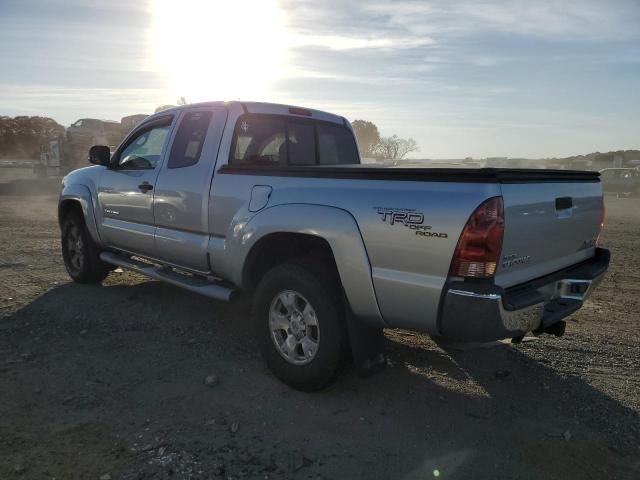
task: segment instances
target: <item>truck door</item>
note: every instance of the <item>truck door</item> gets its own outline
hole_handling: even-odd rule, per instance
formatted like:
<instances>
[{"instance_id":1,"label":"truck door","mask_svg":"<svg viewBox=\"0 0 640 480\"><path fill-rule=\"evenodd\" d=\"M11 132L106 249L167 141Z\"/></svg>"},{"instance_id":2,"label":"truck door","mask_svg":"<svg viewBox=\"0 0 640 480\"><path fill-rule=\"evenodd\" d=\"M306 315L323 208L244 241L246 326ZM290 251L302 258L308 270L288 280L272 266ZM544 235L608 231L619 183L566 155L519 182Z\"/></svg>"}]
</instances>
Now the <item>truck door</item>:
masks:
<instances>
[{"instance_id":1,"label":"truck door","mask_svg":"<svg viewBox=\"0 0 640 480\"><path fill-rule=\"evenodd\" d=\"M181 114L167 159L161 167L154 194L153 205L156 228L156 258L178 266L205 273L210 271L207 253L209 238L209 193L221 138L227 118L227 108L221 104L207 107L186 110Z\"/></svg>"},{"instance_id":2,"label":"truck door","mask_svg":"<svg viewBox=\"0 0 640 480\"><path fill-rule=\"evenodd\" d=\"M98 192L100 227L100 235L107 245L119 248L130 252L153 257L155 253L154 235L155 231L153 211L153 201L155 184L159 173L174 116L169 115L143 125L117 150L112 159L113 167L106 170L101 177Z\"/></svg>"}]
</instances>

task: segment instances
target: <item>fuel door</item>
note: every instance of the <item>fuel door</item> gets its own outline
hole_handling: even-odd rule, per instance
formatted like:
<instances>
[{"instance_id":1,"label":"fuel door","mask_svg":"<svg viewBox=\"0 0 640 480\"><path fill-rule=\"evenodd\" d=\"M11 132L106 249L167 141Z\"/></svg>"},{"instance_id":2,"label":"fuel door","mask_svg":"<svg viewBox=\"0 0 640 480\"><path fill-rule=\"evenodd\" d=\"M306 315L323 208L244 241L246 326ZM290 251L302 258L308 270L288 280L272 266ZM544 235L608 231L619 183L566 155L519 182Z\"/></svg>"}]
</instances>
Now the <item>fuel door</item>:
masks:
<instances>
[{"instance_id":1,"label":"fuel door","mask_svg":"<svg viewBox=\"0 0 640 480\"><path fill-rule=\"evenodd\" d=\"M249 211L256 212L262 209L267 205L272 192L272 187L264 185L255 185L252 189L250 201L249 206Z\"/></svg>"}]
</instances>

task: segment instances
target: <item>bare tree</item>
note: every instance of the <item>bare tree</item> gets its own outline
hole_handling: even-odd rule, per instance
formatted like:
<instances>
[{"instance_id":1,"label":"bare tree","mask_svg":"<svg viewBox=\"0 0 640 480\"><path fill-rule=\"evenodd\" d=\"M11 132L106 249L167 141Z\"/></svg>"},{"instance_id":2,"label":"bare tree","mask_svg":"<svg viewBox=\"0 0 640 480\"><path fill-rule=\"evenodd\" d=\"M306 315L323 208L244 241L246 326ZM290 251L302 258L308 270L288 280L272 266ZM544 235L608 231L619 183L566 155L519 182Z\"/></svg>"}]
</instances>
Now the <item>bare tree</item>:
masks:
<instances>
[{"instance_id":1,"label":"bare tree","mask_svg":"<svg viewBox=\"0 0 640 480\"><path fill-rule=\"evenodd\" d=\"M381 137L375 149L375 155L385 159L398 160L403 158L410 153L419 151L419 148L415 140L411 138L403 139L394 134L392 137Z\"/></svg>"}]
</instances>

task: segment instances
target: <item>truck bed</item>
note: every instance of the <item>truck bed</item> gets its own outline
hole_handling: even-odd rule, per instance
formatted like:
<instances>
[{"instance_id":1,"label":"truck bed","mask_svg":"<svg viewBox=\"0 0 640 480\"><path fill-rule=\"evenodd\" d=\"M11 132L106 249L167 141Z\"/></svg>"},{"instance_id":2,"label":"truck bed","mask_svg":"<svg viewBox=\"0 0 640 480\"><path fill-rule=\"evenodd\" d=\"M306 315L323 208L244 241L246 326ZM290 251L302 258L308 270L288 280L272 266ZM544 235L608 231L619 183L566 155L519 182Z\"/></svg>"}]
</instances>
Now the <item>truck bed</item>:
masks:
<instances>
[{"instance_id":1,"label":"truck bed","mask_svg":"<svg viewBox=\"0 0 640 480\"><path fill-rule=\"evenodd\" d=\"M439 299L448 275L452 257L462 230L473 211L489 197L504 197L505 232L501 260L497 267L495 281L501 288L508 288L554 272L593 256L602 210L601 189L598 172L582 171L490 168L424 168L362 164L339 166L287 166L259 165L223 166L215 173L220 177L212 192L213 222L217 219L219 225L232 224L228 204L228 198L249 196L252 185L268 185L273 189L268 202L270 208L288 204L328 206L348 212L355 221L371 263L371 273L379 305L388 325L434 331ZM419 235L407 225L390 224L384 212L408 211L424 220L420 227L426 229L429 235ZM219 254L213 253L214 262L226 252L226 241L220 241ZM301 222L299 215L289 212L279 218ZM220 238L229 238L229 232L222 230L212 232Z\"/></svg>"}]
</instances>

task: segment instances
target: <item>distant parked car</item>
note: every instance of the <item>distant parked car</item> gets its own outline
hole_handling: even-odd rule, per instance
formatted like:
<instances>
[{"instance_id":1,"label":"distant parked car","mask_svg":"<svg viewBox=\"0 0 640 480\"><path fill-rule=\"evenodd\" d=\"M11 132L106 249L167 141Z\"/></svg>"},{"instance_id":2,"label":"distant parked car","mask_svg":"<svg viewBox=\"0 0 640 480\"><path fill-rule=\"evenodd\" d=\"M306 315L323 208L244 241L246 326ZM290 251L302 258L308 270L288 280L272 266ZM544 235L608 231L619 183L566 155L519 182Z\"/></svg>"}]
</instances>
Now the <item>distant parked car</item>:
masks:
<instances>
[{"instance_id":1,"label":"distant parked car","mask_svg":"<svg viewBox=\"0 0 640 480\"><path fill-rule=\"evenodd\" d=\"M604 193L610 193L640 196L640 170L636 168L607 168L600 171L603 188Z\"/></svg>"},{"instance_id":2,"label":"distant parked car","mask_svg":"<svg viewBox=\"0 0 640 480\"><path fill-rule=\"evenodd\" d=\"M120 142L122 137L121 132L121 127L119 122L94 119L79 119L67 129L67 140L74 145L79 143L91 145L98 143L109 145L116 145Z\"/></svg>"}]
</instances>

